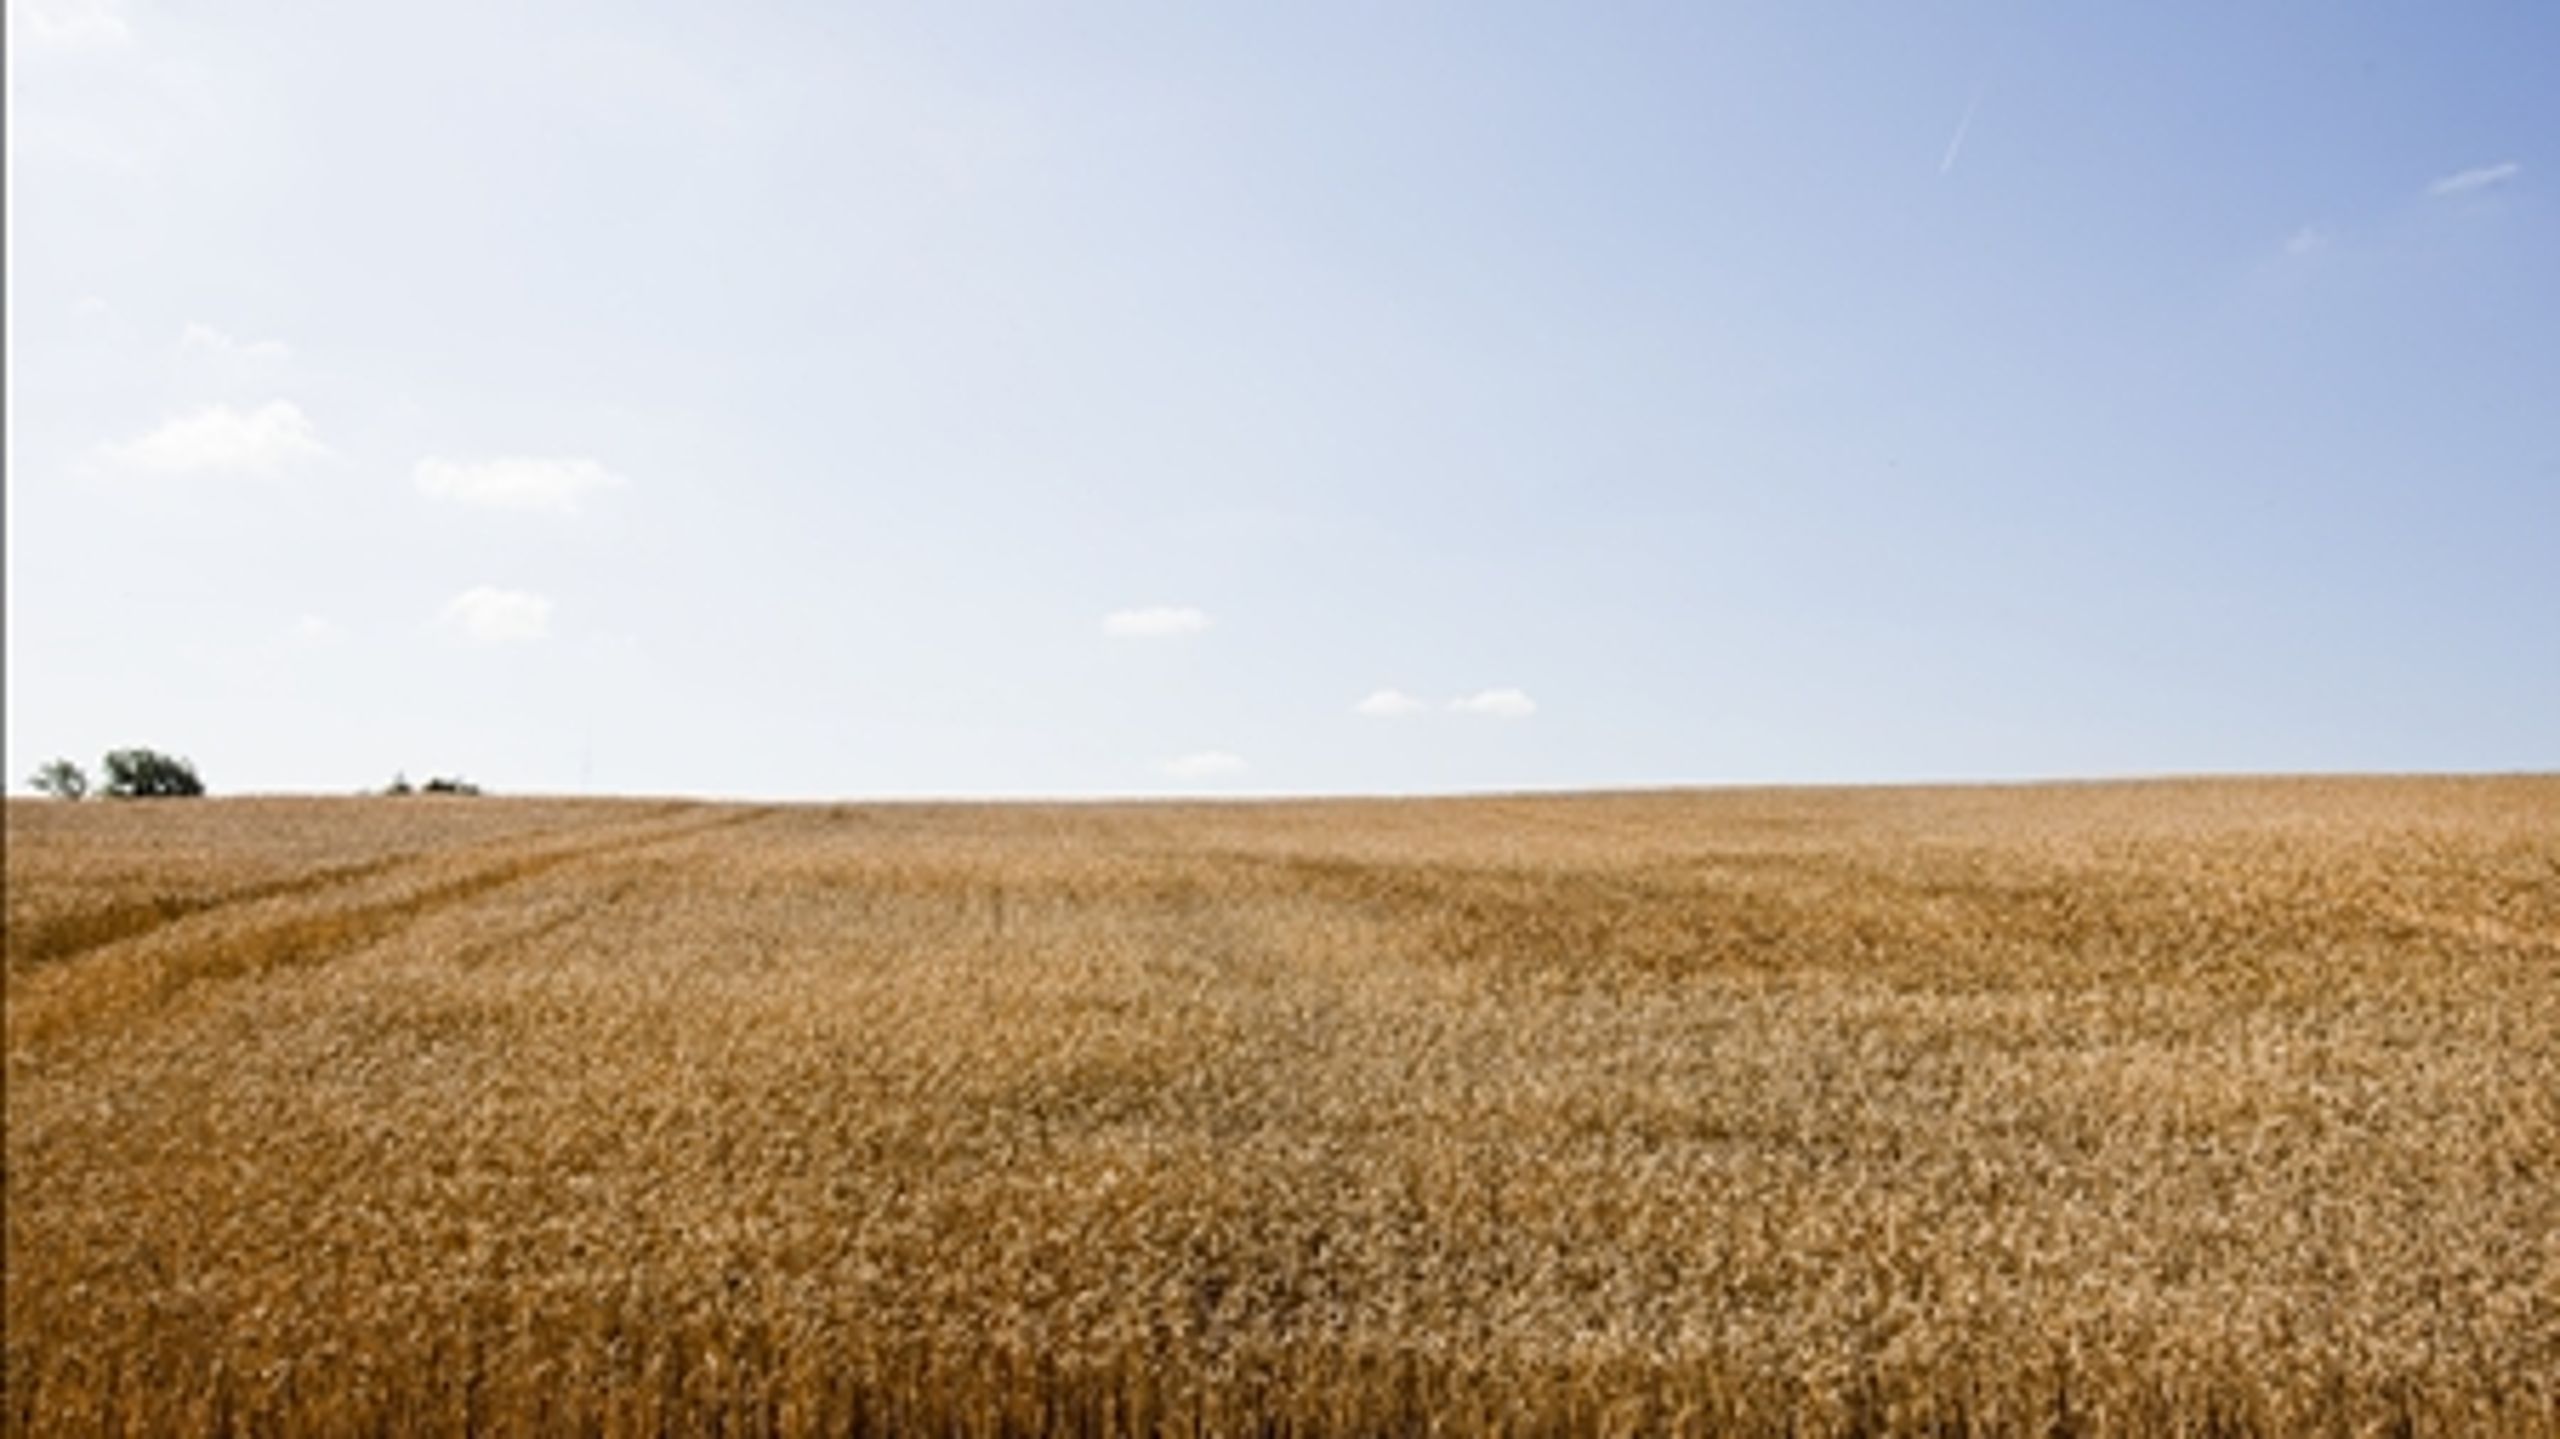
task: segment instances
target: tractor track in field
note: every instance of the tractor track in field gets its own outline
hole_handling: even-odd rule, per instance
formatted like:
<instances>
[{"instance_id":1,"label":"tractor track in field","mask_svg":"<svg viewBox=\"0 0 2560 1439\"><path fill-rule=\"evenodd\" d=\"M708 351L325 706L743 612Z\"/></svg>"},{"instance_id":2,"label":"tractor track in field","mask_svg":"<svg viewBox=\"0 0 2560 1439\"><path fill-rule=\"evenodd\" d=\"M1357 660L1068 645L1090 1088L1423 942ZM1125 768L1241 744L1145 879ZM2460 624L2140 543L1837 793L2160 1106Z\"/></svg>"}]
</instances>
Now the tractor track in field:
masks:
<instances>
[{"instance_id":1,"label":"tractor track in field","mask_svg":"<svg viewBox=\"0 0 2560 1439\"><path fill-rule=\"evenodd\" d=\"M11 936L7 962L12 977L54 964L73 961L90 952L145 935L200 914L276 898L313 893L357 883L419 860L418 853L404 853L343 865L337 865L282 879L251 883L201 894L159 894L132 900L122 900L53 917L21 922L23 932Z\"/></svg>"},{"instance_id":2,"label":"tractor track in field","mask_svg":"<svg viewBox=\"0 0 2560 1439\"><path fill-rule=\"evenodd\" d=\"M331 865L273 880L253 882L195 894L157 894L21 923L28 932L11 935L7 961L12 981L33 970L79 959L86 954L145 936L196 917L271 900L321 894L394 873L452 861L472 853L503 853L570 836L591 834L607 826L567 824L441 847L407 850L347 864ZM697 806L679 804L660 807L638 821L619 821L612 830L688 812Z\"/></svg>"},{"instance_id":3,"label":"tractor track in field","mask_svg":"<svg viewBox=\"0 0 2560 1439\"><path fill-rule=\"evenodd\" d=\"M61 950L42 964L9 976L6 1041L12 1056L112 1013L156 1009L198 985L319 964L375 944L433 914L565 866L633 852L762 820L775 811L762 805L669 824L665 816L593 830L555 831L405 855L234 890L88 944Z\"/></svg>"}]
</instances>

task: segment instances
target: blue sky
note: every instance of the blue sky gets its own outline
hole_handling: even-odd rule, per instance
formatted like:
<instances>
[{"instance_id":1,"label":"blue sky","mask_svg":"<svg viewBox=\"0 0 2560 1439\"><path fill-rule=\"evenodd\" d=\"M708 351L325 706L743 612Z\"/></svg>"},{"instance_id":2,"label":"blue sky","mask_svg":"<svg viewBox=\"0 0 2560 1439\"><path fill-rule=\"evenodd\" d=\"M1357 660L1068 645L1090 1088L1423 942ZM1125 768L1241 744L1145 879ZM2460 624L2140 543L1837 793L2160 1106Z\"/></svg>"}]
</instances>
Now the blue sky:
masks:
<instances>
[{"instance_id":1,"label":"blue sky","mask_svg":"<svg viewBox=\"0 0 2560 1439\"><path fill-rule=\"evenodd\" d=\"M2560 109L2560 11L2538 5L2046 6L366 5L13 0L10 12L7 759L15 785L42 759L140 743L191 755L216 790L349 790L440 772L512 790L831 796L1353 792L2258 771L2548 769L2560 762Z\"/></svg>"}]
</instances>

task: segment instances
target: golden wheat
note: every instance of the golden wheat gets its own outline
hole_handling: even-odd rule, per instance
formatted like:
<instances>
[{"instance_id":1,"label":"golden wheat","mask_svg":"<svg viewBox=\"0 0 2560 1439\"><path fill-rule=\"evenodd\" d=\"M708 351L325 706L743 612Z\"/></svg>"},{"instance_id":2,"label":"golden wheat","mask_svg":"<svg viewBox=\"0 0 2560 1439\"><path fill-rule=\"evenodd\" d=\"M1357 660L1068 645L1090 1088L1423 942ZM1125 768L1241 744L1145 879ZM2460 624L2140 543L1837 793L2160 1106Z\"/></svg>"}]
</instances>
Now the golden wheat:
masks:
<instances>
[{"instance_id":1,"label":"golden wheat","mask_svg":"<svg viewBox=\"0 0 2560 1439\"><path fill-rule=\"evenodd\" d=\"M2510 778L1755 792L1247 805L777 807L394 799L8 807L6 1399L10 1433L1221 1433L2560 1432L2560 779Z\"/></svg>"}]
</instances>

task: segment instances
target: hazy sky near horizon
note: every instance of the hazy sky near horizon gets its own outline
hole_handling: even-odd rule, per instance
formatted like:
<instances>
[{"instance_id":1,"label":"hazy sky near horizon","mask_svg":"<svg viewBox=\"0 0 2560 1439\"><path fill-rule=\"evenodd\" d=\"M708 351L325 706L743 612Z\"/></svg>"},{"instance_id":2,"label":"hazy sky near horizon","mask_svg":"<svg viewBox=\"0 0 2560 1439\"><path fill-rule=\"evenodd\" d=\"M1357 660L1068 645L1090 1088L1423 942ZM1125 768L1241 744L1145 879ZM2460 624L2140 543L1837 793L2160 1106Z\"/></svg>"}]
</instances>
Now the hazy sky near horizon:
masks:
<instances>
[{"instance_id":1,"label":"hazy sky near horizon","mask_svg":"<svg viewBox=\"0 0 2560 1439\"><path fill-rule=\"evenodd\" d=\"M215 791L350 790L448 772L500 789L788 797L1317 792L2560 765L2560 9L2537 5L1352 5L340 4L10 0L6 743L13 791L42 759L141 743L192 756Z\"/></svg>"}]
</instances>

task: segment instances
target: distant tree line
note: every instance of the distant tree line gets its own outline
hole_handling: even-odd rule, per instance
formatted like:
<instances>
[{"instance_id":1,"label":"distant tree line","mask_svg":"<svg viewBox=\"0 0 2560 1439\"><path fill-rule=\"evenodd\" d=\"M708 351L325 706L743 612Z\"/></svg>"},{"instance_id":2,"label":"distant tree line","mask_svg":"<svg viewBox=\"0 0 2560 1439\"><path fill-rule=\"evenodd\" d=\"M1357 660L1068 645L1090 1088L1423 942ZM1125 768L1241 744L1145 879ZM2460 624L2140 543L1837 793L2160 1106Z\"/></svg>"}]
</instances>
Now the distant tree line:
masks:
<instances>
[{"instance_id":1,"label":"distant tree line","mask_svg":"<svg viewBox=\"0 0 2560 1439\"><path fill-rule=\"evenodd\" d=\"M206 788L190 761L146 748L126 748L109 751L101 763L106 782L98 792L109 798L183 798L204 796ZM65 758L57 758L41 766L29 782L37 791L67 800L80 800L92 792L89 776L79 765Z\"/></svg>"},{"instance_id":2,"label":"distant tree line","mask_svg":"<svg viewBox=\"0 0 2560 1439\"><path fill-rule=\"evenodd\" d=\"M110 751L101 762L105 783L94 792L109 798L158 798L201 797L207 790L190 761L145 748L127 748ZM63 800L80 801L93 793L89 773L68 758L56 758L41 765L28 781L34 790ZM471 796L483 794L481 786L456 776L435 776L415 785L401 772L383 792L394 797L417 794Z\"/></svg>"},{"instance_id":3,"label":"distant tree line","mask_svg":"<svg viewBox=\"0 0 2560 1439\"><path fill-rule=\"evenodd\" d=\"M484 793L479 785L458 777L432 777L421 783L414 784L407 779L405 773L399 773L385 790L385 794L393 796L428 794L475 796Z\"/></svg>"}]
</instances>

